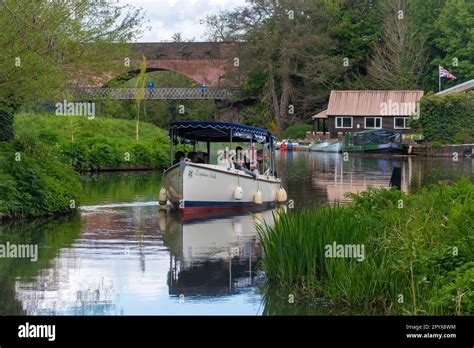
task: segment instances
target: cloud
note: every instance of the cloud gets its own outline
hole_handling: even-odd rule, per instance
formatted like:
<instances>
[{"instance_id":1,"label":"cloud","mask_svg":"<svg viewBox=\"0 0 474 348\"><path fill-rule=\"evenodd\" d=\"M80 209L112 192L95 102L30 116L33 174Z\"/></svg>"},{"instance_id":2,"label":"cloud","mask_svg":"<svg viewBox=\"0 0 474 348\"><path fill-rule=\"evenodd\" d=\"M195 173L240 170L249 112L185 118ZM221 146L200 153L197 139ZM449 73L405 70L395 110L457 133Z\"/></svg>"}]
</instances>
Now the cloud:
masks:
<instances>
[{"instance_id":1,"label":"cloud","mask_svg":"<svg viewBox=\"0 0 474 348\"><path fill-rule=\"evenodd\" d=\"M128 4L138 8L140 7L145 10L145 17L147 22L142 23L144 27L150 26L151 30L144 33L138 42L150 42L167 41L171 40L174 33L181 32L184 39L194 39L197 41L202 41L206 39L206 25L200 24L200 20L209 14L231 9L236 7L245 5L245 0L120 0L120 4Z\"/></svg>"}]
</instances>

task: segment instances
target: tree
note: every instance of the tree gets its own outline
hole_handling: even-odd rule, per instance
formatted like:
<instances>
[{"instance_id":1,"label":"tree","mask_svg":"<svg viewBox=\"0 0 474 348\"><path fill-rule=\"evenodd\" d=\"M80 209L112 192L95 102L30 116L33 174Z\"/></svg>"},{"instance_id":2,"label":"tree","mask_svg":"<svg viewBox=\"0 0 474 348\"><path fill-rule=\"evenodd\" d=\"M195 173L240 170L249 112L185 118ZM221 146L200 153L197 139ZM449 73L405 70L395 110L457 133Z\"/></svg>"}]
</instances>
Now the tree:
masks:
<instances>
[{"instance_id":1,"label":"tree","mask_svg":"<svg viewBox=\"0 0 474 348\"><path fill-rule=\"evenodd\" d=\"M331 10L324 1L250 0L247 6L208 17L203 21L208 25L211 37L217 40L245 41L245 45L239 45L236 57L239 62L235 81L241 83L240 76L257 76L256 72L265 73L266 81L261 93L262 100L267 106L267 112L271 115L270 120L275 120L280 130L287 128L297 114L304 115L306 110L312 110L316 102L308 91L318 87L328 89L335 75L343 69L342 60L331 50L334 45L328 34L331 21Z\"/></svg>"},{"instance_id":2,"label":"tree","mask_svg":"<svg viewBox=\"0 0 474 348\"><path fill-rule=\"evenodd\" d=\"M88 0L62 1L0 0L0 25L2 29L0 40L0 141L11 141L13 137L13 117L22 105L41 99L52 98L61 98L61 89L89 80L94 80L101 71L107 70L107 62L117 55L125 57L125 46L120 44L130 40L140 33L138 26L141 20L142 12L127 5L123 6L111 0L90 1Z\"/></svg>"},{"instance_id":3,"label":"tree","mask_svg":"<svg viewBox=\"0 0 474 348\"><path fill-rule=\"evenodd\" d=\"M413 89L420 88L423 78L426 74L429 60L426 46L427 38L421 26L417 26L409 13L412 9L410 0L389 0L380 2L380 11L381 15L384 19L380 41L375 46L368 70L369 78L369 84L371 88L392 89Z\"/></svg>"},{"instance_id":4,"label":"tree","mask_svg":"<svg viewBox=\"0 0 474 348\"><path fill-rule=\"evenodd\" d=\"M431 73L433 90L437 87L438 67L439 64L444 66L458 78L452 83L455 84L472 79L474 75L474 1L446 1L435 23L435 28L437 35L433 41L433 45L437 50L438 54L434 56L431 62L431 66L433 73Z\"/></svg>"},{"instance_id":5,"label":"tree","mask_svg":"<svg viewBox=\"0 0 474 348\"><path fill-rule=\"evenodd\" d=\"M146 57L142 56L142 60L140 66L140 71L139 75L135 79L135 86L134 93L136 104L136 140L139 141L139 131L140 113L140 109L141 103L145 96L146 76L147 62Z\"/></svg>"},{"instance_id":6,"label":"tree","mask_svg":"<svg viewBox=\"0 0 474 348\"><path fill-rule=\"evenodd\" d=\"M173 43L174 42L183 42L182 34L178 32L179 33L174 33L172 36Z\"/></svg>"},{"instance_id":7,"label":"tree","mask_svg":"<svg viewBox=\"0 0 474 348\"><path fill-rule=\"evenodd\" d=\"M374 45L380 38L382 17L380 18L378 5L381 0L351 0L353 1L334 2L334 18L330 33L336 44L336 53L347 59L348 68L345 74L339 77L341 88L345 88L360 77L367 75L367 68L371 51Z\"/></svg>"}]
</instances>

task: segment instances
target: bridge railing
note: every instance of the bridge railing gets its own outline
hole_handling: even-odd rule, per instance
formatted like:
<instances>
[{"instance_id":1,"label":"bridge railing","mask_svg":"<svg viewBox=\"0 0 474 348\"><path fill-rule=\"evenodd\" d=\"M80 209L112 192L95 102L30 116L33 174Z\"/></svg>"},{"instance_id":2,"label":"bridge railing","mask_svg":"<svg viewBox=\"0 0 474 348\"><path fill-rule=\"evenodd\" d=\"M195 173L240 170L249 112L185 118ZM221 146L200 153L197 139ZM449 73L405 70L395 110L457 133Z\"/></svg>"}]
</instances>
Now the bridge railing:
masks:
<instances>
[{"instance_id":1,"label":"bridge railing","mask_svg":"<svg viewBox=\"0 0 474 348\"><path fill-rule=\"evenodd\" d=\"M155 100L177 100L200 99L220 99L222 100L231 98L239 92L239 88L231 88L209 87L204 88L196 87L165 87L161 88L145 88L145 95L144 99ZM132 88L77 88L68 91L76 99L84 99L88 100L99 99L130 100L134 100L138 89Z\"/></svg>"}]
</instances>

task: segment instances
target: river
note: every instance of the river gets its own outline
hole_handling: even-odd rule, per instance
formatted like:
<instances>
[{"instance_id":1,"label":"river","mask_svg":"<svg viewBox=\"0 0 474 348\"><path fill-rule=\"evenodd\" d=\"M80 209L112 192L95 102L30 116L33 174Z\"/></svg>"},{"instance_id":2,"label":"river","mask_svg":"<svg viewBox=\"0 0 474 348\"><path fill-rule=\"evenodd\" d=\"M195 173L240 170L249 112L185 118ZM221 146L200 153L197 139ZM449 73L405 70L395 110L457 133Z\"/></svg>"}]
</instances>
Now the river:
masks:
<instances>
[{"instance_id":1,"label":"river","mask_svg":"<svg viewBox=\"0 0 474 348\"><path fill-rule=\"evenodd\" d=\"M269 290L264 297L265 275L256 267L261 253L254 226L260 219L272 224L272 211L236 214L204 219L184 220L179 213L160 210L158 204L158 193L162 183L161 174L156 172L135 172L131 173L110 173L83 177L83 207L78 215L65 218L47 219L0 225L0 243L38 244L38 259L35 263L25 259L0 259L0 315L211 315L309 314L328 313L326 306L317 302L306 306L292 307ZM336 202L349 203L344 193L361 191L370 186L387 186L393 165L402 166L402 191L414 192L427 185L442 180L454 180L464 175L474 179L474 159L428 158L397 158L391 159L369 158L353 155L345 162L340 154L296 152L277 156L277 169L294 208L320 206Z\"/></svg>"}]
</instances>

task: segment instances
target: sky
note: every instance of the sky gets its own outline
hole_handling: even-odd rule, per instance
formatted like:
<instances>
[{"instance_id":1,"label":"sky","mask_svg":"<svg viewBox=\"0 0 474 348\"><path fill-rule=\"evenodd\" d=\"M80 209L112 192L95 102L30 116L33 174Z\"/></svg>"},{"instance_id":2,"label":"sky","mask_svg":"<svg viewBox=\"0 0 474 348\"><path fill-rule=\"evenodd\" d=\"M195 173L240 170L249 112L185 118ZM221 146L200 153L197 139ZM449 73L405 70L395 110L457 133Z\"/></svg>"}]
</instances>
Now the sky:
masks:
<instances>
[{"instance_id":1,"label":"sky","mask_svg":"<svg viewBox=\"0 0 474 348\"><path fill-rule=\"evenodd\" d=\"M150 26L151 30L145 32L138 42L148 42L171 41L174 33L182 33L183 40L194 39L197 41L205 41L206 37L205 33L206 29L205 25L200 24L200 20L210 13L217 13L222 10L227 10L239 6L245 5L245 0L118 0L122 4L129 4L135 7L141 7L145 12L146 22L143 27Z\"/></svg>"}]
</instances>

